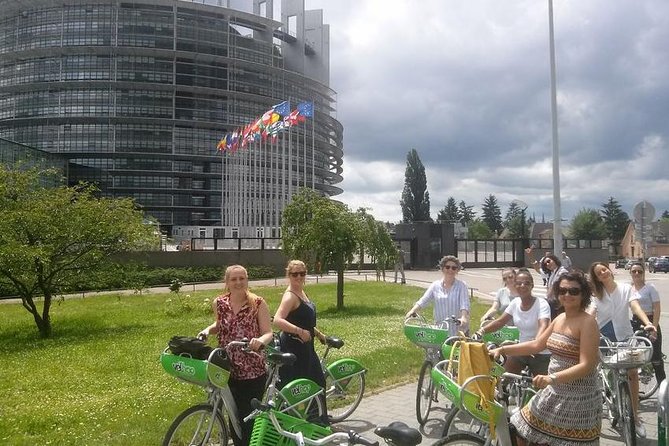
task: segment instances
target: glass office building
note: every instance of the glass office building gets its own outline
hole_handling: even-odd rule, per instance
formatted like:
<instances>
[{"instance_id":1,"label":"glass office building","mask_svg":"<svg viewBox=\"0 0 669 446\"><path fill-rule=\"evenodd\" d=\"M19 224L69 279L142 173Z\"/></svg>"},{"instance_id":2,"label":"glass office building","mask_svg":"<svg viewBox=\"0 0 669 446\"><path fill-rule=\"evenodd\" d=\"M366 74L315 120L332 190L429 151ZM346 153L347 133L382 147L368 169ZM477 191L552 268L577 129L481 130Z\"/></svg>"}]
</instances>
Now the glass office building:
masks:
<instances>
[{"instance_id":1,"label":"glass office building","mask_svg":"<svg viewBox=\"0 0 669 446\"><path fill-rule=\"evenodd\" d=\"M299 187L310 187L329 197L340 193L343 128L336 118L336 94L329 86L329 26L322 23L322 11L304 11L304 0L284 0L279 7L272 0L239 2L247 12L223 0L213 4L159 0L77 0L70 2L47 0L0 0L0 137L66 157L69 162L69 182L87 181L97 183L106 197L131 196L168 231L175 227L203 226L220 228L217 236L276 236L282 210ZM275 143L255 143L234 153L219 153L215 146L224 134L250 123L274 105L285 100L314 103L314 118L283 133Z\"/></svg>"}]
</instances>

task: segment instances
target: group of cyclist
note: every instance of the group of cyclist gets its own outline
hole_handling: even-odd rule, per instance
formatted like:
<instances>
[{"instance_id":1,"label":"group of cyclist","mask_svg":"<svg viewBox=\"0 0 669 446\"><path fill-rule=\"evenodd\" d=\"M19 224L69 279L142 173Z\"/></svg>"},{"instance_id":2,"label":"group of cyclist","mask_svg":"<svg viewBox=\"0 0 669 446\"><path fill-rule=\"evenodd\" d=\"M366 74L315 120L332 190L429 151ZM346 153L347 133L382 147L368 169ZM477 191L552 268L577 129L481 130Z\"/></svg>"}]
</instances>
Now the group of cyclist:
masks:
<instances>
[{"instance_id":1,"label":"group of cyclist","mask_svg":"<svg viewBox=\"0 0 669 446\"><path fill-rule=\"evenodd\" d=\"M314 337L324 343L325 337L316 327L316 307L303 289L307 272L306 265L301 260L291 260L286 268L286 275L289 283L274 317L273 326L281 331L280 339L281 351L296 355L296 361L279 369L281 387L297 378L308 378L324 387L326 382L314 346ZM220 347L233 341L245 338L250 340L249 347L254 351L259 351L273 341L274 334L268 306L264 299L248 291L248 272L242 265L232 265L226 269L224 278L225 284L224 292L213 301L215 321L198 334L203 338L216 333ZM255 399L262 400L267 377L264 356L231 350L227 353L231 363L231 374L228 384L236 404L238 416L241 421L252 412L251 401ZM248 446L253 426L253 420L242 424L242 437L235 436L235 429L230 429L235 446ZM326 410L319 421L323 424L327 423ZM322 404L325 409L325 399L322 395Z\"/></svg>"},{"instance_id":2,"label":"group of cyclist","mask_svg":"<svg viewBox=\"0 0 669 446\"><path fill-rule=\"evenodd\" d=\"M526 406L512 416L511 421L516 430L519 446L529 442L540 444L580 445L599 444L602 412L602 396L597 374L600 335L614 342L625 340L633 335L633 329L644 328L653 342L654 350L653 362L658 382L665 377L662 357L659 325L660 305L657 290L644 280L645 269L643 263L636 263L631 267L632 284L616 282L607 263L596 262L591 265L587 275L580 270L563 267L558 256L548 254L532 265L538 270L542 268L548 271L546 299L533 295L533 277L529 270L507 268L502 271L504 286L499 290L491 307L483 316L477 334L481 336L512 324L519 329L519 343L494 349L490 355L506 357L505 370L518 374L526 365L534 377L533 384L540 391ZM457 257L445 256L439 263L443 278L433 283L409 311L407 317L433 303L435 321L446 320L453 314L459 315L460 326L448 326L452 336L469 328L470 310L466 284L456 277L461 265ZM637 369L629 371L629 378L637 435L645 438L646 432L638 413L639 397L639 383ZM630 321L630 309L635 317ZM492 322L487 320L499 314Z\"/></svg>"}]
</instances>

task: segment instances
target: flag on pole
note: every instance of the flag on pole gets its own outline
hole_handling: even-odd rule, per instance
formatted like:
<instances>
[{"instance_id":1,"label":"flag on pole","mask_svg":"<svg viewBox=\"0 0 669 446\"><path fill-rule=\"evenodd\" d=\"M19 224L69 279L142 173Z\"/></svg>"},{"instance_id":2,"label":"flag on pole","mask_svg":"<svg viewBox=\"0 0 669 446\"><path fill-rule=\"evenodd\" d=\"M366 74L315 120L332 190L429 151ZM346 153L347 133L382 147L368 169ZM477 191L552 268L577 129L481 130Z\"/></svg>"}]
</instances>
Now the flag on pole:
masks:
<instances>
[{"instance_id":1,"label":"flag on pole","mask_svg":"<svg viewBox=\"0 0 669 446\"><path fill-rule=\"evenodd\" d=\"M309 102L303 102L297 105L297 111L298 109L300 115L304 116L305 118L309 118L313 117L314 109L314 105L312 101L307 101Z\"/></svg>"},{"instance_id":2,"label":"flag on pole","mask_svg":"<svg viewBox=\"0 0 669 446\"><path fill-rule=\"evenodd\" d=\"M226 133L223 137L218 143L217 146L216 145L218 151L223 152L228 148L228 144L227 140L228 134Z\"/></svg>"}]
</instances>

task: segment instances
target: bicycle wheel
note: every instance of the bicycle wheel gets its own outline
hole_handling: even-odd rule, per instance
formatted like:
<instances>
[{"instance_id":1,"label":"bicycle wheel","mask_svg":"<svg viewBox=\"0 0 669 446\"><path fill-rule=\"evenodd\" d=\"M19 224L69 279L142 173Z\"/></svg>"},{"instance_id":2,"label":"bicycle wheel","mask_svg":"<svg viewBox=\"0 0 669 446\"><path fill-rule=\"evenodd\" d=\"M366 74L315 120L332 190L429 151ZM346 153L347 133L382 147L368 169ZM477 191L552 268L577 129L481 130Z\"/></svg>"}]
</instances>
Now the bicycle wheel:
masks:
<instances>
[{"instance_id":1,"label":"bicycle wheel","mask_svg":"<svg viewBox=\"0 0 669 446\"><path fill-rule=\"evenodd\" d=\"M441 439L432 445L433 446L479 446L485 444L485 440L473 434L467 433L457 433Z\"/></svg>"},{"instance_id":2,"label":"bicycle wheel","mask_svg":"<svg viewBox=\"0 0 669 446\"><path fill-rule=\"evenodd\" d=\"M162 444L164 446L226 446L228 442L228 434L224 419L219 412L214 414L214 407L208 404L200 404L189 408L184 411L175 418L167 432Z\"/></svg>"},{"instance_id":3,"label":"bicycle wheel","mask_svg":"<svg viewBox=\"0 0 669 446\"><path fill-rule=\"evenodd\" d=\"M654 368L652 363L648 363L638 369L639 379L639 396L640 400L644 400L648 399L655 394L659 387L659 383L657 381Z\"/></svg>"},{"instance_id":4,"label":"bicycle wheel","mask_svg":"<svg viewBox=\"0 0 669 446\"><path fill-rule=\"evenodd\" d=\"M433 398L434 387L431 376L431 371L433 366L431 362L425 361L421 368L418 381L416 399L416 414L418 423L422 426L427 421Z\"/></svg>"},{"instance_id":5,"label":"bicycle wheel","mask_svg":"<svg viewBox=\"0 0 669 446\"><path fill-rule=\"evenodd\" d=\"M337 381L328 373L326 376L326 397L328 414L332 422L338 422L342 421L351 415L359 405L363 397L365 386L365 373L359 373L350 377L344 378Z\"/></svg>"},{"instance_id":6,"label":"bicycle wheel","mask_svg":"<svg viewBox=\"0 0 669 446\"><path fill-rule=\"evenodd\" d=\"M620 400L620 425L624 441L627 446L636 446L636 430L634 414L630 393L629 384L626 380L619 383L618 393Z\"/></svg>"},{"instance_id":7,"label":"bicycle wheel","mask_svg":"<svg viewBox=\"0 0 669 446\"><path fill-rule=\"evenodd\" d=\"M488 433L488 425L481 422L466 411L460 409L456 406L453 406L447 414L444 423L444 428L442 434L442 438L443 438L460 433L468 433L473 434L481 438L485 439Z\"/></svg>"}]
</instances>

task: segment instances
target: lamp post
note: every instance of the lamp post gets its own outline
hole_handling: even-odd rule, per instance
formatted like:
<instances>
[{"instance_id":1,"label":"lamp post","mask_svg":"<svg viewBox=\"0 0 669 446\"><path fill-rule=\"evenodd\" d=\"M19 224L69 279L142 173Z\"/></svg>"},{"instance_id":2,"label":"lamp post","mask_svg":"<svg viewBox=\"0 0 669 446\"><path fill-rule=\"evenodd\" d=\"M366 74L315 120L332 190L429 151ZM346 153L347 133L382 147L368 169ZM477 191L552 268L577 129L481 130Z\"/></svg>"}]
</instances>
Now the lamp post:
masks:
<instances>
[{"instance_id":1,"label":"lamp post","mask_svg":"<svg viewBox=\"0 0 669 446\"><path fill-rule=\"evenodd\" d=\"M557 120L556 78L555 48L554 41L553 10L553 0L548 0L549 24L550 62L551 86L551 107L552 117L553 169L553 193L554 223L553 227L554 245L553 251L556 256L561 252L563 243L561 225L560 183L559 176L559 150Z\"/></svg>"}]
</instances>

